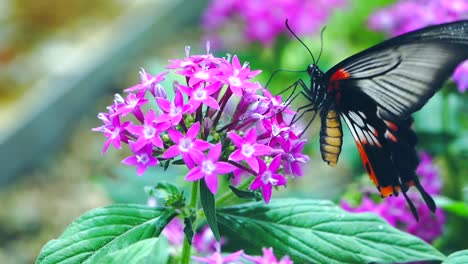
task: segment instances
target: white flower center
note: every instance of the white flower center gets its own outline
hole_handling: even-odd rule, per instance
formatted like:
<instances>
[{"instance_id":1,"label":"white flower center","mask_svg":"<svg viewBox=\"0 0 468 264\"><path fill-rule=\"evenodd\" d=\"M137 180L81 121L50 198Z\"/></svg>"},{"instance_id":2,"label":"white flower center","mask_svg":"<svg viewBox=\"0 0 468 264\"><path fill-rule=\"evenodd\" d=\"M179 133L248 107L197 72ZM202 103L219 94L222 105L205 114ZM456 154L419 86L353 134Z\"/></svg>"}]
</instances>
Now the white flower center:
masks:
<instances>
[{"instance_id":1,"label":"white flower center","mask_svg":"<svg viewBox=\"0 0 468 264\"><path fill-rule=\"evenodd\" d=\"M187 152L193 147L193 143L191 139L187 138L182 138L179 142L179 150L182 152Z\"/></svg>"},{"instance_id":2,"label":"white flower center","mask_svg":"<svg viewBox=\"0 0 468 264\"><path fill-rule=\"evenodd\" d=\"M142 164L144 165L149 162L149 158L148 154L144 153L140 155L136 155L137 161L137 162Z\"/></svg>"},{"instance_id":3,"label":"white flower center","mask_svg":"<svg viewBox=\"0 0 468 264\"><path fill-rule=\"evenodd\" d=\"M127 103L126 108L135 108L138 102L138 99L134 97L130 97L132 98L128 98L128 102Z\"/></svg>"},{"instance_id":4,"label":"white flower center","mask_svg":"<svg viewBox=\"0 0 468 264\"><path fill-rule=\"evenodd\" d=\"M197 89L193 94L193 97L198 100L202 100L206 99L207 95L206 91L202 88Z\"/></svg>"},{"instance_id":5,"label":"white flower center","mask_svg":"<svg viewBox=\"0 0 468 264\"><path fill-rule=\"evenodd\" d=\"M153 138L156 132L156 129L153 127L149 125L145 125L143 130L144 138L148 139Z\"/></svg>"},{"instance_id":6,"label":"white flower center","mask_svg":"<svg viewBox=\"0 0 468 264\"><path fill-rule=\"evenodd\" d=\"M274 124L272 126L272 134L275 136L277 136L281 131L280 127L278 125Z\"/></svg>"},{"instance_id":7,"label":"white flower center","mask_svg":"<svg viewBox=\"0 0 468 264\"><path fill-rule=\"evenodd\" d=\"M173 117L174 116L176 116L182 112L182 109L179 107L177 107L173 104L172 103L170 110L169 115Z\"/></svg>"},{"instance_id":8,"label":"white flower center","mask_svg":"<svg viewBox=\"0 0 468 264\"><path fill-rule=\"evenodd\" d=\"M242 147L242 154L246 157L251 157L253 154L255 150L253 146L250 144L243 144Z\"/></svg>"},{"instance_id":9,"label":"white flower center","mask_svg":"<svg viewBox=\"0 0 468 264\"><path fill-rule=\"evenodd\" d=\"M238 87L241 86L242 83L240 79L236 76L230 76L228 79L228 80L230 84L230 85Z\"/></svg>"},{"instance_id":10,"label":"white flower center","mask_svg":"<svg viewBox=\"0 0 468 264\"><path fill-rule=\"evenodd\" d=\"M287 154L287 158L286 158L288 162L292 163L293 162L296 160L292 154Z\"/></svg>"},{"instance_id":11,"label":"white flower center","mask_svg":"<svg viewBox=\"0 0 468 264\"><path fill-rule=\"evenodd\" d=\"M198 71L198 72L194 74L194 78L195 77L199 79L205 80L209 79L210 75L208 72L201 70L203 71Z\"/></svg>"},{"instance_id":12,"label":"white flower center","mask_svg":"<svg viewBox=\"0 0 468 264\"><path fill-rule=\"evenodd\" d=\"M117 138L118 135L119 137L120 132L120 128L116 127L118 128L114 128L116 129L112 132L111 138L113 139Z\"/></svg>"},{"instance_id":13,"label":"white flower center","mask_svg":"<svg viewBox=\"0 0 468 264\"><path fill-rule=\"evenodd\" d=\"M266 171L261 175L261 179L264 184L270 184L274 186L277 184L278 180L272 178L272 172L270 171Z\"/></svg>"},{"instance_id":14,"label":"white flower center","mask_svg":"<svg viewBox=\"0 0 468 264\"><path fill-rule=\"evenodd\" d=\"M202 172L207 175L209 175L213 173L216 167L215 166L211 160L204 160L202 164Z\"/></svg>"}]
</instances>

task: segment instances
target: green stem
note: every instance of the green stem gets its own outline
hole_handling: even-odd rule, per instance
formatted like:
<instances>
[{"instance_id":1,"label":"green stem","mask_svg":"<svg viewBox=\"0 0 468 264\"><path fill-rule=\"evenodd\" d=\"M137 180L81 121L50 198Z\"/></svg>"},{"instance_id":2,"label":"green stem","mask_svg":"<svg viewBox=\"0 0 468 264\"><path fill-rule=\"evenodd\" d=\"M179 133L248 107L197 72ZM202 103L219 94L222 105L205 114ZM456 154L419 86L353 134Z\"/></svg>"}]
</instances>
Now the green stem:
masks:
<instances>
[{"instance_id":1,"label":"green stem","mask_svg":"<svg viewBox=\"0 0 468 264\"><path fill-rule=\"evenodd\" d=\"M221 205L235 197L235 193L230 190L229 190L216 200L216 207L220 206ZM240 184L237 188L241 190L245 189L248 185L249 186L252 181L253 180L249 179L244 182Z\"/></svg>"},{"instance_id":2,"label":"green stem","mask_svg":"<svg viewBox=\"0 0 468 264\"><path fill-rule=\"evenodd\" d=\"M185 237L182 250L182 254L181 263L184 264L189 264L190 260L191 252L191 246L187 238ZM196 210L198 199L198 189L199 181L195 181L192 185L191 197L189 203L189 207L190 209L194 209Z\"/></svg>"}]
</instances>

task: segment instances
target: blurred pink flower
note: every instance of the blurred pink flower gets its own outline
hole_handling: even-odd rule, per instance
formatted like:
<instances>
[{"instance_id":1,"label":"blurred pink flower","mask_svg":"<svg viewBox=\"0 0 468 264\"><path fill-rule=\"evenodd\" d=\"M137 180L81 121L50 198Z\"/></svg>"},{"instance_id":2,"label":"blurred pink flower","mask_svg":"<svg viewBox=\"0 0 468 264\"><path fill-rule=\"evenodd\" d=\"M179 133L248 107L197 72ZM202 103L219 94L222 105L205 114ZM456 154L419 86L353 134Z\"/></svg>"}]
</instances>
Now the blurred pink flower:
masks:
<instances>
[{"instance_id":1,"label":"blurred pink flower","mask_svg":"<svg viewBox=\"0 0 468 264\"><path fill-rule=\"evenodd\" d=\"M212 0L209 6L205 11L203 18L203 25L207 33L213 35L212 38L219 38L215 32L219 32L225 25L236 19L242 21L244 28L244 33L248 41L259 41L265 46L270 46L279 35L286 32L285 22L287 18L291 26L297 34L302 35L312 34L319 31L323 26L330 15L336 8L343 7L347 1L343 0L333 0L329 1L321 0L252 0L248 1L234 0Z\"/></svg>"}]
</instances>

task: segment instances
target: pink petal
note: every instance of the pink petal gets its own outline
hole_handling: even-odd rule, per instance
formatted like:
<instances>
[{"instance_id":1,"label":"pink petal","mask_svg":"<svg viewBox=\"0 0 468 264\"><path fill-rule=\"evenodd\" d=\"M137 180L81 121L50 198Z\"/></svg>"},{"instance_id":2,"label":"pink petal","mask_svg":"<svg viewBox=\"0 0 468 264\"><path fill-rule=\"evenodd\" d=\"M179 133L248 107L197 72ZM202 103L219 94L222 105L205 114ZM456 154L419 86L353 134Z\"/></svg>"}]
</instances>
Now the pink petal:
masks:
<instances>
[{"instance_id":1,"label":"pink petal","mask_svg":"<svg viewBox=\"0 0 468 264\"><path fill-rule=\"evenodd\" d=\"M181 139L184 138L184 135L179 131L173 128L169 128L168 130L168 134L171 139L174 143L178 144Z\"/></svg>"},{"instance_id":2,"label":"pink petal","mask_svg":"<svg viewBox=\"0 0 468 264\"><path fill-rule=\"evenodd\" d=\"M141 149L147 144L148 140L143 137L145 136L140 136L137 141L134 145L134 151L139 151Z\"/></svg>"},{"instance_id":3,"label":"pink petal","mask_svg":"<svg viewBox=\"0 0 468 264\"><path fill-rule=\"evenodd\" d=\"M243 155L241 150L239 149L235 150L230 156L229 159L235 161L240 161L245 159L245 156Z\"/></svg>"},{"instance_id":4,"label":"pink petal","mask_svg":"<svg viewBox=\"0 0 468 264\"><path fill-rule=\"evenodd\" d=\"M277 155L270 164L269 169L271 171L274 173L275 172L277 172L280 165L281 159L281 155Z\"/></svg>"},{"instance_id":5,"label":"pink petal","mask_svg":"<svg viewBox=\"0 0 468 264\"><path fill-rule=\"evenodd\" d=\"M189 171L185 177L185 180L190 181L195 181L200 179L203 178L204 174L201 170L201 168L199 167L194 167Z\"/></svg>"},{"instance_id":6,"label":"pink petal","mask_svg":"<svg viewBox=\"0 0 468 264\"><path fill-rule=\"evenodd\" d=\"M205 92L206 90L207 95L210 95L218 91L221 87L223 83L219 82L216 82L204 88Z\"/></svg>"},{"instance_id":7,"label":"pink petal","mask_svg":"<svg viewBox=\"0 0 468 264\"><path fill-rule=\"evenodd\" d=\"M128 157L121 161L122 163L126 165L133 166L137 164L138 164L137 160L135 156L132 156Z\"/></svg>"},{"instance_id":8,"label":"pink petal","mask_svg":"<svg viewBox=\"0 0 468 264\"><path fill-rule=\"evenodd\" d=\"M174 146L169 147L163 154L161 157L165 159L167 159L172 158L181 154L181 150L180 152L178 145L174 145Z\"/></svg>"},{"instance_id":9,"label":"pink petal","mask_svg":"<svg viewBox=\"0 0 468 264\"><path fill-rule=\"evenodd\" d=\"M220 108L218 103L217 102L213 97L209 96L203 100L203 103L208 106L214 109L218 110Z\"/></svg>"},{"instance_id":10,"label":"pink petal","mask_svg":"<svg viewBox=\"0 0 468 264\"><path fill-rule=\"evenodd\" d=\"M262 189L262 194L266 203L269 203L271 196L272 191L272 187L269 183L268 185L264 185Z\"/></svg>"},{"instance_id":11,"label":"pink petal","mask_svg":"<svg viewBox=\"0 0 468 264\"><path fill-rule=\"evenodd\" d=\"M213 162L219 160L221 153L222 147L221 143L218 143L210 150L208 156Z\"/></svg>"},{"instance_id":12,"label":"pink petal","mask_svg":"<svg viewBox=\"0 0 468 264\"><path fill-rule=\"evenodd\" d=\"M190 151L189 149L189 154L192 159L193 159L196 164L202 164L205 159L205 155L200 150L196 149L191 149Z\"/></svg>"},{"instance_id":13,"label":"pink petal","mask_svg":"<svg viewBox=\"0 0 468 264\"><path fill-rule=\"evenodd\" d=\"M272 148L268 146L261 144L255 144L254 147L254 154L258 156L262 156L270 154L272 152Z\"/></svg>"},{"instance_id":14,"label":"pink petal","mask_svg":"<svg viewBox=\"0 0 468 264\"><path fill-rule=\"evenodd\" d=\"M237 167L229 163L225 162L217 162L216 165L216 170L215 170L217 174L226 174L234 171Z\"/></svg>"},{"instance_id":15,"label":"pink petal","mask_svg":"<svg viewBox=\"0 0 468 264\"><path fill-rule=\"evenodd\" d=\"M175 94L174 104L177 106L182 106L183 104L183 95L180 89L177 89L176 93Z\"/></svg>"},{"instance_id":16,"label":"pink petal","mask_svg":"<svg viewBox=\"0 0 468 264\"><path fill-rule=\"evenodd\" d=\"M246 158L245 160L249 165L252 169L253 170L258 173L259 171L259 164L258 160L254 157L248 157L250 158Z\"/></svg>"},{"instance_id":17,"label":"pink petal","mask_svg":"<svg viewBox=\"0 0 468 264\"><path fill-rule=\"evenodd\" d=\"M236 147L241 148L244 142L244 140L239 135L234 132L230 132L229 131L228 136L234 144Z\"/></svg>"},{"instance_id":18,"label":"pink petal","mask_svg":"<svg viewBox=\"0 0 468 264\"><path fill-rule=\"evenodd\" d=\"M232 63L233 67L237 69L241 69L241 67L242 67L238 58L237 55L234 55L232 59Z\"/></svg>"},{"instance_id":19,"label":"pink petal","mask_svg":"<svg viewBox=\"0 0 468 264\"><path fill-rule=\"evenodd\" d=\"M155 146L159 148L163 148L164 147L162 139L158 136L160 135L156 135L153 137L152 144Z\"/></svg>"},{"instance_id":20,"label":"pink petal","mask_svg":"<svg viewBox=\"0 0 468 264\"><path fill-rule=\"evenodd\" d=\"M252 143L250 144L256 143L257 136L256 135L256 130L253 126L253 128L251 128L248 132L245 137L245 142Z\"/></svg>"},{"instance_id":21,"label":"pink petal","mask_svg":"<svg viewBox=\"0 0 468 264\"><path fill-rule=\"evenodd\" d=\"M200 130L200 123L198 122L196 122L189 128L186 134L186 137L192 139L192 140L196 138L197 137Z\"/></svg>"},{"instance_id":22,"label":"pink petal","mask_svg":"<svg viewBox=\"0 0 468 264\"><path fill-rule=\"evenodd\" d=\"M229 86L233 94L237 96L238 97L242 97L242 89L240 87L236 87L236 86L231 85Z\"/></svg>"},{"instance_id":23,"label":"pink petal","mask_svg":"<svg viewBox=\"0 0 468 264\"><path fill-rule=\"evenodd\" d=\"M146 170L147 168L147 166L145 165L138 165L136 171L137 176L142 176Z\"/></svg>"},{"instance_id":24,"label":"pink petal","mask_svg":"<svg viewBox=\"0 0 468 264\"><path fill-rule=\"evenodd\" d=\"M191 96L193 92L193 91L190 87L182 85L179 84L178 87L182 92L189 96Z\"/></svg>"},{"instance_id":25,"label":"pink petal","mask_svg":"<svg viewBox=\"0 0 468 264\"><path fill-rule=\"evenodd\" d=\"M201 140L196 140L194 141L193 142L193 147L202 151L204 151L212 147L212 144L208 142Z\"/></svg>"},{"instance_id":26,"label":"pink petal","mask_svg":"<svg viewBox=\"0 0 468 264\"><path fill-rule=\"evenodd\" d=\"M257 176L251 184L249 188L252 190L256 190L263 186L263 184L261 180L261 177Z\"/></svg>"},{"instance_id":27,"label":"pink petal","mask_svg":"<svg viewBox=\"0 0 468 264\"><path fill-rule=\"evenodd\" d=\"M157 103L160 107L160 108L166 112L170 112L171 106L172 103L169 100L159 97L157 98L156 99ZM158 118L159 119L161 116Z\"/></svg>"},{"instance_id":28,"label":"pink petal","mask_svg":"<svg viewBox=\"0 0 468 264\"><path fill-rule=\"evenodd\" d=\"M204 179L205 179L206 184L208 188L211 192L211 193L216 194L218 189L218 179L216 174L214 173L213 173L209 175L206 175Z\"/></svg>"},{"instance_id":29,"label":"pink petal","mask_svg":"<svg viewBox=\"0 0 468 264\"><path fill-rule=\"evenodd\" d=\"M267 167L266 169L266 165L265 163L261 158L257 158L257 159L259 166L259 172L263 172L262 173L266 171Z\"/></svg>"},{"instance_id":30,"label":"pink petal","mask_svg":"<svg viewBox=\"0 0 468 264\"><path fill-rule=\"evenodd\" d=\"M271 177L277 180L276 186L281 186L286 184L287 182L286 178L279 174L275 174Z\"/></svg>"}]
</instances>

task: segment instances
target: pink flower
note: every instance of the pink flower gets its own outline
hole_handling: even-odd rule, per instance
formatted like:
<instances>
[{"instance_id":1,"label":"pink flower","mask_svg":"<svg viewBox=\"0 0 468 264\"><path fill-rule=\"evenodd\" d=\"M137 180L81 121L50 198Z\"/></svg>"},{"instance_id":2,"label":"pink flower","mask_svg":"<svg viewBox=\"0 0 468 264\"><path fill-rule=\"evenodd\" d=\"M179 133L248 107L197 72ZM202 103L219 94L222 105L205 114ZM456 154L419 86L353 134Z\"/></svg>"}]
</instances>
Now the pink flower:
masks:
<instances>
[{"instance_id":1,"label":"pink flower","mask_svg":"<svg viewBox=\"0 0 468 264\"><path fill-rule=\"evenodd\" d=\"M290 19L291 26L301 35L309 35L319 31L320 27L324 25L329 16L336 8L344 6L345 0L324 1L300 0L252 0L248 1L234 0L212 0L211 3L205 11L203 18L203 26L212 39L214 31L214 38L219 37L216 33L221 31L225 24L234 24L229 20L233 20L238 24L240 23L248 42L259 41L265 46L271 46L275 39L282 33L286 33L286 29L284 24L286 19Z\"/></svg>"},{"instance_id":2,"label":"pink flower","mask_svg":"<svg viewBox=\"0 0 468 264\"><path fill-rule=\"evenodd\" d=\"M195 149L194 150L191 156L195 162L198 166L191 169L185 177L185 180L190 181L195 181L204 178L204 179L209 190L214 194L216 194L218 189L218 175L221 175L229 173L235 170L235 166L226 162L218 161L221 155L221 144L217 143L210 151L206 157L202 152Z\"/></svg>"},{"instance_id":3,"label":"pink flower","mask_svg":"<svg viewBox=\"0 0 468 264\"><path fill-rule=\"evenodd\" d=\"M205 227L204 227L198 232L194 235L192 243L193 247L197 250L197 252L201 254L205 254L212 253L216 251L216 247L218 244L211 229L207 224ZM221 244L225 243L223 237L219 243L219 244L223 245Z\"/></svg>"},{"instance_id":4,"label":"pink flower","mask_svg":"<svg viewBox=\"0 0 468 264\"><path fill-rule=\"evenodd\" d=\"M172 158L181 154L183 159L189 168L193 168L194 163L190 155L196 150L200 151L204 151L211 147L211 144L203 140L197 139L200 129L200 123L194 123L187 132L185 136L180 132L174 128L169 129L168 134L171 139L175 144L167 149L162 156L162 158L167 159Z\"/></svg>"},{"instance_id":5,"label":"pink flower","mask_svg":"<svg viewBox=\"0 0 468 264\"><path fill-rule=\"evenodd\" d=\"M295 141L289 140L287 141L282 141L282 145L284 152L282 155L284 172L287 174L294 176L303 176L301 165L309 161L309 157L303 154L303 149L307 140L303 140Z\"/></svg>"},{"instance_id":6,"label":"pink flower","mask_svg":"<svg viewBox=\"0 0 468 264\"><path fill-rule=\"evenodd\" d=\"M298 133L284 120L290 120L294 112L290 110L288 104L282 102L281 97L272 95L259 84L251 80L261 71L250 69L248 63L242 63L237 56L216 57L209 52L208 42L206 54L191 55L187 46L185 59L171 60L167 67L168 71L152 76L142 69L140 73L141 83L127 89L127 91L137 91L137 94L130 93L125 100L117 94L112 105L107 107L108 113L100 113L98 117L104 125L92 130L103 133L107 138L103 151L111 144L119 149L124 142L134 154L123 161L125 165L137 166L137 175L142 175L148 167L158 165L160 160L164 160L163 166L182 165L190 169L185 179L191 182L204 179L210 191L215 194L218 189L218 176L231 173L239 180L246 180L239 175L256 175L258 188L262 188L266 201L270 200L272 186L286 185L286 179L277 173L281 170L295 174L302 174L296 165L306 159L300 155L302 147L297 141ZM167 77L184 81L183 85L175 80L168 88L160 82ZM168 99L165 90L175 88L174 97ZM270 161L276 155L267 171L265 162ZM156 100L156 105L145 102ZM285 149L289 155L282 155ZM182 157L183 163L179 161L178 156ZM231 140L236 148L232 148Z\"/></svg>"},{"instance_id":7,"label":"pink flower","mask_svg":"<svg viewBox=\"0 0 468 264\"><path fill-rule=\"evenodd\" d=\"M119 105L117 109L113 115L120 115L123 117L132 112L136 111L140 111L140 107L148 102L148 100L139 96L135 95L137 94L129 93L126 98L124 102L120 105Z\"/></svg>"},{"instance_id":8,"label":"pink flower","mask_svg":"<svg viewBox=\"0 0 468 264\"><path fill-rule=\"evenodd\" d=\"M219 264L223 264L236 263L242 255L244 250L240 250L226 256L221 255L220 247L218 244L216 252L214 252L211 256L207 257L199 257L193 256L192 259L197 261L198 263Z\"/></svg>"},{"instance_id":9,"label":"pink flower","mask_svg":"<svg viewBox=\"0 0 468 264\"><path fill-rule=\"evenodd\" d=\"M281 186L286 184L286 179L282 175L278 174L278 170L280 165L281 155L277 155L273 160L269 166L267 167L264 161L258 158L259 164L259 171L258 175L255 179L250 186L250 190L256 190L260 188L262 189L262 194L266 203L268 203L271 197L272 187L275 186Z\"/></svg>"},{"instance_id":10,"label":"pink flower","mask_svg":"<svg viewBox=\"0 0 468 264\"><path fill-rule=\"evenodd\" d=\"M454 73L452 78L454 82L458 85L458 88L460 92L466 92L464 91L468 90L468 60L465 61L457 67Z\"/></svg>"},{"instance_id":11,"label":"pink flower","mask_svg":"<svg viewBox=\"0 0 468 264\"><path fill-rule=\"evenodd\" d=\"M233 152L228 159L235 161L246 161L249 165L255 172L259 172L259 166L258 161L256 157L261 156L267 155L271 153L272 149L271 147L261 144L257 144L257 137L255 128L251 128L246 134L245 138L240 137L240 136L233 132L229 132L228 136L234 144L238 149Z\"/></svg>"},{"instance_id":12,"label":"pink flower","mask_svg":"<svg viewBox=\"0 0 468 264\"><path fill-rule=\"evenodd\" d=\"M184 238L184 232L183 230L184 226L182 222L179 218L175 218L162 230L162 235L166 237L171 245L176 246L180 246L183 244Z\"/></svg>"},{"instance_id":13,"label":"pink flower","mask_svg":"<svg viewBox=\"0 0 468 264\"><path fill-rule=\"evenodd\" d=\"M233 55L232 64L222 64L221 70L223 74L218 79L228 85L234 95L241 97L243 89L248 89L254 91L260 86L256 84L246 81L252 78L260 73L260 71L250 71L247 64L241 65L237 56Z\"/></svg>"},{"instance_id":14,"label":"pink flower","mask_svg":"<svg viewBox=\"0 0 468 264\"><path fill-rule=\"evenodd\" d=\"M255 264L293 264L293 260L290 260L289 256L285 256L280 260L279 261L273 253L273 248L264 248L262 249L263 253L263 256L251 256L244 254L244 256L247 260L251 261Z\"/></svg>"},{"instance_id":15,"label":"pink flower","mask_svg":"<svg viewBox=\"0 0 468 264\"><path fill-rule=\"evenodd\" d=\"M125 92L142 91L144 92L149 89L154 95L154 90L157 84L162 81L165 80L165 75L169 72L163 72L158 74L154 76L152 76L145 71L145 69L141 68L140 73L141 83L134 86L128 88L124 90Z\"/></svg>"},{"instance_id":16,"label":"pink flower","mask_svg":"<svg viewBox=\"0 0 468 264\"><path fill-rule=\"evenodd\" d=\"M139 150L147 144L150 143L154 146L159 148L163 148L163 144L162 140L159 135L162 132L168 129L170 125L169 123L156 123L156 117L153 110L149 110L145 117L143 126L131 125L126 129L130 132L138 137L138 139L134 146L135 150Z\"/></svg>"},{"instance_id":17,"label":"pink flower","mask_svg":"<svg viewBox=\"0 0 468 264\"><path fill-rule=\"evenodd\" d=\"M217 110L219 109L219 105L215 98L211 96L221 88L222 84L223 83L215 82L207 86L206 87L200 83L193 86L193 90L189 86L179 85L180 90L190 97L188 104L191 106L191 113L195 112L202 103L212 108Z\"/></svg>"},{"instance_id":18,"label":"pink flower","mask_svg":"<svg viewBox=\"0 0 468 264\"><path fill-rule=\"evenodd\" d=\"M190 105L184 103L182 92L177 88L175 95L174 103L168 100L160 97L156 98L157 103L164 112L165 113L157 117L157 122L161 122L168 121L173 125L177 125L181 120L183 114L187 113L190 109Z\"/></svg>"},{"instance_id":19,"label":"pink flower","mask_svg":"<svg viewBox=\"0 0 468 264\"><path fill-rule=\"evenodd\" d=\"M342 208L348 211L355 212L371 212L380 216L393 226L417 236L430 243L443 234L443 230L445 221L445 213L439 208L435 210L435 216L422 200L418 192L411 189L406 193L414 203L420 220L416 221L412 215L402 194L398 197L392 196L378 202L373 201L368 194L364 195L360 205L353 207L345 200L340 201ZM420 177L420 181L428 193L434 195L440 193L442 184L439 171L433 163L429 155L425 153L421 153L421 161L417 169L417 173Z\"/></svg>"},{"instance_id":20,"label":"pink flower","mask_svg":"<svg viewBox=\"0 0 468 264\"><path fill-rule=\"evenodd\" d=\"M93 129L92 131L103 132L104 136L108 138L104 145L102 151L103 155L107 150L111 143L116 149L121 149L121 141L126 141L127 143L128 139L125 134L126 128L129 126L130 122L124 122L122 125L120 121L120 116L111 116L101 113L100 115L103 120L104 118L105 125Z\"/></svg>"},{"instance_id":21,"label":"pink flower","mask_svg":"<svg viewBox=\"0 0 468 264\"><path fill-rule=\"evenodd\" d=\"M143 175L146 170L149 166L155 166L159 163L157 159L152 156L152 145L147 145L139 150L136 150L136 146L135 148L136 143L130 140L129 145L129 146L132 151L135 154L122 160L122 163L131 166L135 166L137 167L136 172L138 176L139 176Z\"/></svg>"}]
</instances>

